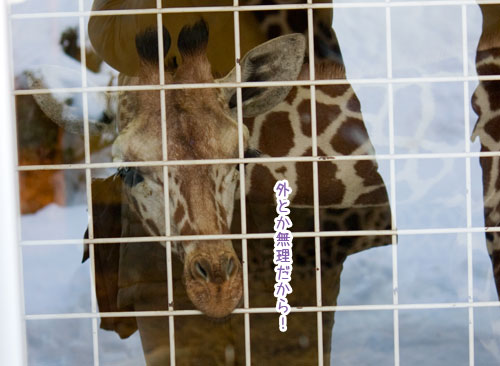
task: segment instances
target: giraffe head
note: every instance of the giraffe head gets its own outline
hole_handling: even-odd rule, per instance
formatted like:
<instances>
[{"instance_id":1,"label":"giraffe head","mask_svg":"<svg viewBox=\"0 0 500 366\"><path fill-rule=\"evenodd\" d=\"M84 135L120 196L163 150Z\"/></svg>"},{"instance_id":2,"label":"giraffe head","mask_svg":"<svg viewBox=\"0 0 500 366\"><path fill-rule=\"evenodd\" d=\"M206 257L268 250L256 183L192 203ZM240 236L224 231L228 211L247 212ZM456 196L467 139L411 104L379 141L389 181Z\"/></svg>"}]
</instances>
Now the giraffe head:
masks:
<instances>
[{"instance_id":1,"label":"giraffe head","mask_svg":"<svg viewBox=\"0 0 500 366\"><path fill-rule=\"evenodd\" d=\"M201 21L190 27L184 27L178 37L177 46L182 59L178 67L168 67L165 71L165 84L216 83L214 88L165 89L163 101L159 90L121 93L118 103L118 135L113 144L112 153L114 161L135 162L163 160L162 128L162 103L165 109L168 160L226 159L239 157L236 88L217 87L218 83L236 81L236 70L232 70L224 77L215 81L207 55L208 31L205 22ZM139 167L120 169L117 174L122 180L124 207L150 235L159 236L166 234L165 205L167 201L170 214L170 230L172 235L194 235L229 234L239 176L236 163L235 164L169 166L166 176L163 167ZM191 240L173 243L173 249L183 262L185 287L189 297L195 306L209 317L221 318L230 314L241 300L243 290L242 267L230 240ZM295 34L277 38L252 49L241 61L241 81L264 81L295 80L300 72L305 52L305 38L301 35ZM148 29L136 37L136 47L141 60L140 73L131 79L134 85L157 85L160 80L158 60L158 36L156 30ZM243 116L254 116L267 111L285 99L290 87L270 87L246 88L242 90ZM165 55L170 47L171 40L167 30L163 29L163 47ZM246 151L252 151L248 147L248 130L243 126L243 143ZM169 197L165 201L164 180L168 179Z\"/></svg>"}]
</instances>

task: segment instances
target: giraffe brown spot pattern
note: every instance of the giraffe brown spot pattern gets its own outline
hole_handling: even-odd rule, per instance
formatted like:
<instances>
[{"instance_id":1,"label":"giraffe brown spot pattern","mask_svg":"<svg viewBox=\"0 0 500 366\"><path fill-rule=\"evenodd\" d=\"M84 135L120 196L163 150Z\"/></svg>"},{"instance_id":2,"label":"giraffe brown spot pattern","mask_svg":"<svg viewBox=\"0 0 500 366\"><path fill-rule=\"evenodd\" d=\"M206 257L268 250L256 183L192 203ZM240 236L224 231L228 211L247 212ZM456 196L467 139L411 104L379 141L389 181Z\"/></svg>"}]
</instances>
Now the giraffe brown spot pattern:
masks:
<instances>
[{"instance_id":1,"label":"giraffe brown spot pattern","mask_svg":"<svg viewBox=\"0 0 500 366\"><path fill-rule=\"evenodd\" d=\"M277 172L275 173L284 174L287 172L287 168L284 166L282 167L281 167L275 170Z\"/></svg>"},{"instance_id":2,"label":"giraffe brown spot pattern","mask_svg":"<svg viewBox=\"0 0 500 366\"><path fill-rule=\"evenodd\" d=\"M317 135L321 135L326 129L329 126L338 118L341 113L341 108L337 105L329 105L322 103L316 102L316 121ZM304 99L300 104L297 109L301 120L301 129L303 134L308 137L312 136L311 132L310 109L310 99Z\"/></svg>"},{"instance_id":3,"label":"giraffe brown spot pattern","mask_svg":"<svg viewBox=\"0 0 500 366\"><path fill-rule=\"evenodd\" d=\"M321 183L319 189L319 194L321 203L326 205L333 204L337 204L341 203L344 197L346 189L345 184L341 180L336 178L336 174L338 169L337 166L330 162L323 162L318 164L318 175L321 176Z\"/></svg>"},{"instance_id":4,"label":"giraffe brown spot pattern","mask_svg":"<svg viewBox=\"0 0 500 366\"><path fill-rule=\"evenodd\" d=\"M336 177L338 167L334 164L330 162L323 162L318 164L318 174L321 178L319 182L319 194L321 203L325 205L335 204L339 204L342 202L346 189L344 183ZM294 203L307 205L312 204L313 200L313 194L312 163L308 162L301 162L296 163L297 183L297 188L296 195L294 198ZM312 150L310 147L302 156L312 156ZM318 148L318 155L325 155L325 153Z\"/></svg>"},{"instance_id":5,"label":"giraffe brown spot pattern","mask_svg":"<svg viewBox=\"0 0 500 366\"><path fill-rule=\"evenodd\" d=\"M273 193L273 189L276 181L270 171L268 167L258 164L253 167L251 179L252 191L258 192L258 201L261 201L265 203L272 202L274 201Z\"/></svg>"},{"instance_id":6,"label":"giraffe brown spot pattern","mask_svg":"<svg viewBox=\"0 0 500 366\"><path fill-rule=\"evenodd\" d=\"M174 220L176 223L180 223L183 219L186 213L185 214L185 210L182 204L179 204L175 211L174 216Z\"/></svg>"},{"instance_id":7,"label":"giraffe brown spot pattern","mask_svg":"<svg viewBox=\"0 0 500 366\"><path fill-rule=\"evenodd\" d=\"M482 81L481 84L483 86L487 93L490 106L490 109L494 111L500 109L500 82L496 81ZM479 75L500 75L500 65L490 63L485 64L477 67L477 71Z\"/></svg>"},{"instance_id":8,"label":"giraffe brown spot pattern","mask_svg":"<svg viewBox=\"0 0 500 366\"><path fill-rule=\"evenodd\" d=\"M496 142L500 142L500 116L498 116L491 119L486 123L484 128L485 132L493 138Z\"/></svg>"},{"instance_id":9,"label":"giraffe brown spot pattern","mask_svg":"<svg viewBox=\"0 0 500 366\"><path fill-rule=\"evenodd\" d=\"M475 91L472 97L471 102L472 108L477 115L480 116L482 113L480 105L478 102L478 98L476 93ZM477 89L476 90L477 92Z\"/></svg>"},{"instance_id":10,"label":"giraffe brown spot pattern","mask_svg":"<svg viewBox=\"0 0 500 366\"><path fill-rule=\"evenodd\" d=\"M486 91L488 95L488 99L490 104L490 108L492 111L496 111L500 109L500 82L494 81L483 81L483 86ZM500 71L499 74L500 76Z\"/></svg>"},{"instance_id":11,"label":"giraffe brown spot pattern","mask_svg":"<svg viewBox=\"0 0 500 366\"><path fill-rule=\"evenodd\" d=\"M350 88L350 85L345 84L347 85L327 85L318 87L317 90L319 90L324 93L333 98L341 96L347 92Z\"/></svg>"},{"instance_id":12,"label":"giraffe brown spot pattern","mask_svg":"<svg viewBox=\"0 0 500 366\"><path fill-rule=\"evenodd\" d=\"M297 87L293 87L290 91L286 98L285 97L285 102L286 102L291 105L292 105L297 95L298 88Z\"/></svg>"},{"instance_id":13,"label":"giraffe brown spot pattern","mask_svg":"<svg viewBox=\"0 0 500 366\"><path fill-rule=\"evenodd\" d=\"M290 150L294 145L293 138L294 140L294 133L290 121L288 112L272 112L267 115L262 125L259 146L260 150L264 153L274 157L287 156ZM276 134L278 130L279 135Z\"/></svg>"},{"instance_id":14,"label":"giraffe brown spot pattern","mask_svg":"<svg viewBox=\"0 0 500 366\"><path fill-rule=\"evenodd\" d=\"M356 163L354 167L358 176L363 177L364 181L364 185L367 186L382 185L383 181L381 177L378 173L375 165L373 161L367 160L361 160Z\"/></svg>"},{"instance_id":15,"label":"giraffe brown spot pattern","mask_svg":"<svg viewBox=\"0 0 500 366\"><path fill-rule=\"evenodd\" d=\"M478 63L486 59L491 56L492 56L495 58L500 58L500 48L491 48L491 49L480 51L477 52L476 57L476 63Z\"/></svg>"},{"instance_id":16,"label":"giraffe brown spot pattern","mask_svg":"<svg viewBox=\"0 0 500 366\"><path fill-rule=\"evenodd\" d=\"M387 203L387 192L385 186L382 186L370 192L361 195L356 199L355 204L364 205L374 205Z\"/></svg>"},{"instance_id":17,"label":"giraffe brown spot pattern","mask_svg":"<svg viewBox=\"0 0 500 366\"><path fill-rule=\"evenodd\" d=\"M307 29L308 24L307 23L307 15L306 11L302 10L291 10L287 11L287 20L288 24L292 30L294 32L301 33L305 33Z\"/></svg>"},{"instance_id":18,"label":"giraffe brown spot pattern","mask_svg":"<svg viewBox=\"0 0 500 366\"><path fill-rule=\"evenodd\" d=\"M197 235L197 233L193 227L187 221L182 227L180 230L181 235Z\"/></svg>"},{"instance_id":19,"label":"giraffe brown spot pattern","mask_svg":"<svg viewBox=\"0 0 500 366\"><path fill-rule=\"evenodd\" d=\"M357 118L349 117L339 128L334 136L331 141L331 143L336 151L344 155L348 155L352 154L352 153L369 139L366 129L362 120Z\"/></svg>"},{"instance_id":20,"label":"giraffe brown spot pattern","mask_svg":"<svg viewBox=\"0 0 500 366\"><path fill-rule=\"evenodd\" d=\"M477 70L478 74L481 75L500 75L500 65L498 65L491 63L487 63L483 65L480 65Z\"/></svg>"},{"instance_id":21,"label":"giraffe brown spot pattern","mask_svg":"<svg viewBox=\"0 0 500 366\"><path fill-rule=\"evenodd\" d=\"M356 95L354 94L353 94L347 103L347 107L350 111L359 113L361 111L361 107L360 102Z\"/></svg>"},{"instance_id":22,"label":"giraffe brown spot pattern","mask_svg":"<svg viewBox=\"0 0 500 366\"><path fill-rule=\"evenodd\" d=\"M326 128L330 126L339 116L341 113L341 108L337 105L329 105L322 103L316 102L317 126L317 134L320 135L324 132Z\"/></svg>"},{"instance_id":23,"label":"giraffe brown spot pattern","mask_svg":"<svg viewBox=\"0 0 500 366\"><path fill-rule=\"evenodd\" d=\"M495 185L495 191L500 191L500 175L497 175ZM500 161L498 157L493 157L492 159L492 163L498 166L496 167L499 168L500 168Z\"/></svg>"}]
</instances>

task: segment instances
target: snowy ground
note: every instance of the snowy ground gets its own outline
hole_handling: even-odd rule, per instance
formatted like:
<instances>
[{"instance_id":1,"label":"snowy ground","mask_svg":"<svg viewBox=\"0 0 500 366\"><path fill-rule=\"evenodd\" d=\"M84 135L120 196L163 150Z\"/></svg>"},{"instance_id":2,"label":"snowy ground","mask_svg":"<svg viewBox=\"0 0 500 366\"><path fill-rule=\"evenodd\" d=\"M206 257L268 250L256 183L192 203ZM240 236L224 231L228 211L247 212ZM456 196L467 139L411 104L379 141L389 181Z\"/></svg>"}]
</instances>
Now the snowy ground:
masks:
<instances>
[{"instance_id":1,"label":"snowy ground","mask_svg":"<svg viewBox=\"0 0 500 366\"><path fill-rule=\"evenodd\" d=\"M469 131L465 131L463 82L399 84L394 86L395 153L442 152L463 152ZM393 77L438 76L463 76L461 7L427 7L423 8L395 8L391 10ZM427 160L400 160L396 162L396 200L397 224L399 229L465 227L467 222L465 175L465 161L460 159L431 159ZM467 236L461 234L399 236L398 252L399 303L467 302ZM81 246L26 247L23 251L26 310L27 314L90 312L90 284L88 263L81 264ZM441 310L408 310L399 312L401 365L468 365L468 313L466 309ZM393 313L389 311L363 311L359 312L337 312L333 335L333 360L335 365L392 365L394 357ZM372 78L387 77L387 59L385 9L336 9L334 24L350 78ZM90 319L51 321L29 321L27 326L30 365L92 365L92 333ZM393 300L392 247L384 247L365 251L347 259L342 278L339 305L366 304L391 304ZM57 43L62 29L78 24L76 19L13 20L15 72L19 74L27 68L44 63L79 70L78 65L59 53ZM22 219L22 239L80 239L86 227L86 208L81 201L70 207L48 206L34 215L25 215ZM361 101L366 124L377 152L381 154L389 153L388 99L386 85L353 85ZM476 365L500 365L500 308L479 308L474 311ZM115 334L99 331L101 365L139 365L144 363L138 335L122 342ZM476 301L496 300L491 268L482 234L473 234L474 296ZM481 173L477 159L472 159L472 226L483 226ZM481 23L479 9L474 5L467 8L468 34L468 73L474 74L474 56ZM77 1L56 0L48 1L30 0L16 6L14 12L77 10ZM390 190L390 169L388 161L379 161L380 170ZM471 83L465 100L469 100L476 84ZM471 129L477 117L470 111ZM470 149L479 150L477 140Z\"/></svg>"}]
</instances>

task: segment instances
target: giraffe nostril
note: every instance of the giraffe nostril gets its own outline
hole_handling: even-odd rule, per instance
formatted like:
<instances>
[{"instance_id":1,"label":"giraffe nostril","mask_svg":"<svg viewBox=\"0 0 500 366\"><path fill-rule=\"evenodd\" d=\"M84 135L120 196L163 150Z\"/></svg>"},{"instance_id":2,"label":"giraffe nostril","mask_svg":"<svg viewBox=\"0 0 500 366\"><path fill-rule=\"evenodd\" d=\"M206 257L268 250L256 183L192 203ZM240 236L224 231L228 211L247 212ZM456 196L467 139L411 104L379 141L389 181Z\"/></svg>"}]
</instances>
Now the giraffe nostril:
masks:
<instances>
[{"instance_id":1,"label":"giraffe nostril","mask_svg":"<svg viewBox=\"0 0 500 366\"><path fill-rule=\"evenodd\" d=\"M195 267L196 271L201 277L207 281L208 281L208 273L207 271L200 262L196 261L195 263Z\"/></svg>"},{"instance_id":2,"label":"giraffe nostril","mask_svg":"<svg viewBox=\"0 0 500 366\"><path fill-rule=\"evenodd\" d=\"M226 269L226 274L228 278L234 273L235 268L234 259L232 258L230 258L227 264Z\"/></svg>"}]
</instances>

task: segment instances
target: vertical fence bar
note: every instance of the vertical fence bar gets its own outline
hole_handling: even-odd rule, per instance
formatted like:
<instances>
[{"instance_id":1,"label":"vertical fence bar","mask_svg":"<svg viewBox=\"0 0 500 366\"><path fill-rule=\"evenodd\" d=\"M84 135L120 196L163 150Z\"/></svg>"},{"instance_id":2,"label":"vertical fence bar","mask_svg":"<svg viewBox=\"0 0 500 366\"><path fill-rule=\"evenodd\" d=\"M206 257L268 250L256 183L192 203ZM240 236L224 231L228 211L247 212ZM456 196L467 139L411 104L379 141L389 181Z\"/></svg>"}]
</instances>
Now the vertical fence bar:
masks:
<instances>
[{"instance_id":1,"label":"vertical fence bar","mask_svg":"<svg viewBox=\"0 0 500 366\"><path fill-rule=\"evenodd\" d=\"M24 308L22 294L21 259L19 243L19 210L18 199L19 195L15 168L16 164L16 143L15 126L11 78L12 71L8 56L11 54L8 21L7 3L3 2L0 6L0 74L1 78L0 87L0 112L2 130L0 134L0 165L3 175L0 184L0 202L2 202L2 210L0 210L0 231L2 235L2 252L0 256L0 292L2 299L0 303L0 365L27 365L25 338Z\"/></svg>"},{"instance_id":2,"label":"vertical fence bar","mask_svg":"<svg viewBox=\"0 0 500 366\"><path fill-rule=\"evenodd\" d=\"M82 88L87 88L86 46L86 32L84 15L80 14L79 19L80 55L82 84ZM91 161L90 153L89 120L88 92L84 91L82 93L84 143L84 147L85 163L89 164ZM94 239L93 213L92 196L92 173L91 168L86 168L85 173L88 219L88 239ZM96 293L95 258L95 247L92 242L89 246L90 265L91 287L91 307L92 313L97 313L98 309ZM92 325L93 353L94 362L94 366L99 366L98 328L98 318L92 318ZM80 12L84 12L84 0L79 0L78 8Z\"/></svg>"},{"instance_id":3,"label":"vertical fence bar","mask_svg":"<svg viewBox=\"0 0 500 366\"><path fill-rule=\"evenodd\" d=\"M394 156L395 152L394 119L394 89L392 81L393 76L392 65L392 38L391 15L391 7L386 7L386 48L388 88L388 110L389 136L390 154ZM391 230L397 230L396 178L395 161L392 157L390 160L390 181L391 223ZM397 236L392 234L392 256L393 278L393 305L399 305L398 270L398 259ZM393 310L394 353L394 362L395 366L400 366L399 331L399 309ZM387 4L392 0L386 0Z\"/></svg>"},{"instance_id":4,"label":"vertical fence bar","mask_svg":"<svg viewBox=\"0 0 500 366\"><path fill-rule=\"evenodd\" d=\"M158 11L157 16L157 25L158 39L159 81L160 85L165 85L164 45L163 34L163 21L162 14ZM168 311L174 310L172 266L172 254L171 241L166 241L167 290ZM163 161L168 161L167 133L166 106L166 90L160 90L161 123L162 143L162 155ZM169 237L171 234L170 207L168 171L168 166L163 166L164 197L165 233ZM170 365L175 366L176 362L175 341L175 333L174 315L169 315L169 345ZM156 0L156 8L160 11L162 8L162 0Z\"/></svg>"},{"instance_id":5,"label":"vertical fence bar","mask_svg":"<svg viewBox=\"0 0 500 366\"><path fill-rule=\"evenodd\" d=\"M468 31L467 22L467 5L461 5L462 25L462 41L463 63L463 76L467 78L469 65L468 60L468 46L467 35ZM463 84L464 102L464 117L465 149L466 153L470 153L470 129L469 100L469 82L465 80ZM466 192L467 226L468 229L472 228L472 202L471 191L472 187L471 180L471 157L465 158L466 182ZM467 262L468 284L468 301L470 305L474 302L473 285L472 243L472 233L467 231ZM474 366L474 309L471 305L468 309L469 339L469 366Z\"/></svg>"},{"instance_id":6,"label":"vertical fence bar","mask_svg":"<svg viewBox=\"0 0 500 366\"><path fill-rule=\"evenodd\" d=\"M307 9L308 29L308 47L310 80L315 81L315 65L314 42L314 34L313 11L312 7ZM315 249L315 260L316 306L322 307L321 251L320 242L320 237L314 237ZM318 161L312 162L313 176L313 200L314 222L314 233L320 232L319 203ZM311 109L311 126L312 148L312 155L316 157L318 153L317 140L316 96L316 87L312 84L310 88L311 101L310 105ZM321 366L324 364L323 329L323 321L322 312L317 312L317 336L318 358L318 365ZM308 0L308 5L312 5L314 1Z\"/></svg>"},{"instance_id":7,"label":"vertical fence bar","mask_svg":"<svg viewBox=\"0 0 500 366\"><path fill-rule=\"evenodd\" d=\"M239 164L240 180L240 204L241 226L241 234L247 234L246 206L246 198L245 169L244 164ZM234 35L236 67L236 82L241 82L241 68L240 61L241 57L239 11L233 11L234 23ZM243 304L245 309L249 308L248 272L248 262L247 239L242 239L242 257L243 279ZM244 158L243 120L242 99L242 90L239 86L236 91L237 93L237 113L239 158ZM244 313L244 320L245 348L245 362L246 366L251 366L250 324L250 317L249 313ZM239 6L239 0L233 0L233 6Z\"/></svg>"}]
</instances>

